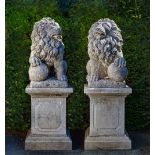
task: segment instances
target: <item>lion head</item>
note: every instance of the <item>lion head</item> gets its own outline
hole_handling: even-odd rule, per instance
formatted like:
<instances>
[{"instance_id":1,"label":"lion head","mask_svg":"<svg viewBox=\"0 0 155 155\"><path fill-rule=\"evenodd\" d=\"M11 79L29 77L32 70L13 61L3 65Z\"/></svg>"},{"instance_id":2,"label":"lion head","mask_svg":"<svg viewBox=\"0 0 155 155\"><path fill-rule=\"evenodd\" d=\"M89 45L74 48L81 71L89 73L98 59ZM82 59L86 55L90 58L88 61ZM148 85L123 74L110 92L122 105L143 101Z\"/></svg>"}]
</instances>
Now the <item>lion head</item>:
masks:
<instances>
[{"instance_id":1,"label":"lion head","mask_svg":"<svg viewBox=\"0 0 155 155\"><path fill-rule=\"evenodd\" d=\"M58 55L62 54L63 56L64 50L64 45L62 41L61 30L61 29L58 23L54 20L48 17L49 18L44 18L34 24L33 30L31 36L32 43L31 48L31 52L36 56L42 60L48 63L49 65L52 60L52 59L56 59Z\"/></svg>"},{"instance_id":2,"label":"lion head","mask_svg":"<svg viewBox=\"0 0 155 155\"><path fill-rule=\"evenodd\" d=\"M107 65L108 65L113 62L116 56L118 55L122 55L122 50L123 40L121 34L121 30L119 29L114 21L107 18L103 19L101 19L94 23L91 27L89 31L88 40L88 53L90 57L96 58L100 60L103 63Z\"/></svg>"}]
</instances>

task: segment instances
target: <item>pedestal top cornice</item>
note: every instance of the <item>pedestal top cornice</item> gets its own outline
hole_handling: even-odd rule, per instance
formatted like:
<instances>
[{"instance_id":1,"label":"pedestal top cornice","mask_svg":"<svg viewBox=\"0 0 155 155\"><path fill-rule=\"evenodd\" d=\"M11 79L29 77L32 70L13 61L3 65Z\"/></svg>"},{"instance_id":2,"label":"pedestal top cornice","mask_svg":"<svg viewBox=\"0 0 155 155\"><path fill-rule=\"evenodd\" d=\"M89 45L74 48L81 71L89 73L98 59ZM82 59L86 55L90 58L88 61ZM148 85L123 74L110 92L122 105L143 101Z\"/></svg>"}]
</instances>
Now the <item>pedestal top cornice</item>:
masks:
<instances>
[{"instance_id":1,"label":"pedestal top cornice","mask_svg":"<svg viewBox=\"0 0 155 155\"><path fill-rule=\"evenodd\" d=\"M92 94L96 95L94 94L98 95L96 94L111 95L119 95L123 96L124 95L125 96L132 93L132 89L128 86L126 84L126 88L91 88L86 85L84 87L84 93L90 95L94 95Z\"/></svg>"},{"instance_id":2,"label":"pedestal top cornice","mask_svg":"<svg viewBox=\"0 0 155 155\"><path fill-rule=\"evenodd\" d=\"M73 88L72 87L64 88L32 88L28 85L25 90L25 94L26 93L30 95L68 95L72 93L73 93Z\"/></svg>"}]
</instances>

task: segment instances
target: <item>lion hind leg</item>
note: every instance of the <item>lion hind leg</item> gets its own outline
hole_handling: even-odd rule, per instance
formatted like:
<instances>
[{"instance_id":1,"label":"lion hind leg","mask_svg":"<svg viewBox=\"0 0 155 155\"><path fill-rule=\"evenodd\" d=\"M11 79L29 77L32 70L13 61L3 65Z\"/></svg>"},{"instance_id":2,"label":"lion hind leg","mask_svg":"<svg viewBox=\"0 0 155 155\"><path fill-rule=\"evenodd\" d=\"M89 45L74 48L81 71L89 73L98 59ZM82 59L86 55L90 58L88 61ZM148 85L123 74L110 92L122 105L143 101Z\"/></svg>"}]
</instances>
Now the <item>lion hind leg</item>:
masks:
<instances>
[{"instance_id":1,"label":"lion hind leg","mask_svg":"<svg viewBox=\"0 0 155 155\"><path fill-rule=\"evenodd\" d=\"M60 61L56 61L54 64L54 66L56 74L57 79L61 81L67 81L67 76L66 75L67 69L67 65L66 61L62 60Z\"/></svg>"},{"instance_id":2,"label":"lion hind leg","mask_svg":"<svg viewBox=\"0 0 155 155\"><path fill-rule=\"evenodd\" d=\"M88 62L86 67L88 75L87 73L87 79L88 83L95 81L98 81L99 79L99 71L100 63L96 60L90 59Z\"/></svg>"}]
</instances>

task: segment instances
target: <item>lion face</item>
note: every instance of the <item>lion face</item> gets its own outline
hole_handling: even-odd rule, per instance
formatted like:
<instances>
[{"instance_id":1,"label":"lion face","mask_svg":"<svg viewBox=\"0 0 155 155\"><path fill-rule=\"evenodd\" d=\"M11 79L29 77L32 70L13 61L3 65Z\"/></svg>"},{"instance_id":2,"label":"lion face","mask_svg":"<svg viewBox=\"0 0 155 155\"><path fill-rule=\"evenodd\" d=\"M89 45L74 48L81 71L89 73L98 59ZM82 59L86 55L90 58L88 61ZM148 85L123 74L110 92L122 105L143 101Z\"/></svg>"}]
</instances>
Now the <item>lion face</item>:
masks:
<instances>
[{"instance_id":1,"label":"lion face","mask_svg":"<svg viewBox=\"0 0 155 155\"><path fill-rule=\"evenodd\" d=\"M101 40L105 38L106 37L106 33L104 28L100 25L96 27L93 33L95 39L98 40L98 39Z\"/></svg>"}]
</instances>

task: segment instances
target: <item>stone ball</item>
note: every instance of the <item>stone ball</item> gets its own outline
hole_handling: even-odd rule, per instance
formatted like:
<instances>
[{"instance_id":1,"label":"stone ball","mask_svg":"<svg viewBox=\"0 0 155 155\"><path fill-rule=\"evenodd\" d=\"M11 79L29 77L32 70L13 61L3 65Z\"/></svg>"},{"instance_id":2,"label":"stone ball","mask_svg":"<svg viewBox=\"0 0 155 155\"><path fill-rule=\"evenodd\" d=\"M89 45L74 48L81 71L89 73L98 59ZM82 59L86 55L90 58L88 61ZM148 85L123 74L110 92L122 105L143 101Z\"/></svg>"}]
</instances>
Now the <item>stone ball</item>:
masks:
<instances>
[{"instance_id":1,"label":"stone ball","mask_svg":"<svg viewBox=\"0 0 155 155\"><path fill-rule=\"evenodd\" d=\"M30 81L43 81L47 79L49 72L47 65L43 63L40 64L40 65L33 67L34 66L30 66L29 71L29 77Z\"/></svg>"},{"instance_id":2,"label":"stone ball","mask_svg":"<svg viewBox=\"0 0 155 155\"><path fill-rule=\"evenodd\" d=\"M108 77L113 80L119 82L123 82L126 78L128 74L128 70L127 67L119 67L114 65L114 63L113 63L109 65L108 70Z\"/></svg>"}]
</instances>

